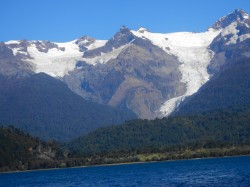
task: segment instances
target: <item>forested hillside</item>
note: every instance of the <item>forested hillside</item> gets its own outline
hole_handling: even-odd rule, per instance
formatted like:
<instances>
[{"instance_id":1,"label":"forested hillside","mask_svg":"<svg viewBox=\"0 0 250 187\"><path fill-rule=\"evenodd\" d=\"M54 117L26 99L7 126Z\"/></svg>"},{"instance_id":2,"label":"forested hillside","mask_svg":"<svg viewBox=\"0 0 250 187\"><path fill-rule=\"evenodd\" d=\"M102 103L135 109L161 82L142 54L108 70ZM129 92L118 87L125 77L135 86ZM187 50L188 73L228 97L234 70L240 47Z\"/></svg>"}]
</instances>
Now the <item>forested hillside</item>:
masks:
<instances>
[{"instance_id":1,"label":"forested hillside","mask_svg":"<svg viewBox=\"0 0 250 187\"><path fill-rule=\"evenodd\" d=\"M111 108L111 107L102 105L85 100L78 95L72 92L63 82L43 73L40 73L18 79L5 77L0 75L0 125L12 125L44 140L68 141L76 137L87 133L99 127L107 125L123 123L125 120L137 118L131 111L122 111Z\"/></svg>"},{"instance_id":2,"label":"forested hillside","mask_svg":"<svg viewBox=\"0 0 250 187\"><path fill-rule=\"evenodd\" d=\"M64 159L63 151L57 144L52 142L48 143L45 142L33 137L26 133L20 130L13 127L0 127L0 171L19 170L36 169L43 168L56 167L60 167L53 161L61 159Z\"/></svg>"},{"instance_id":3,"label":"forested hillside","mask_svg":"<svg viewBox=\"0 0 250 187\"><path fill-rule=\"evenodd\" d=\"M124 125L101 128L87 135L77 139L69 143L69 148L79 154L85 154L89 155L98 153L103 154L114 152L124 152L128 153L135 152L142 152L146 153L148 152L175 151L180 149L193 148L191 149L221 147L231 145L250 145L250 106L241 106L227 109L204 113L197 115L173 117L153 120L136 120L128 122Z\"/></svg>"}]
</instances>

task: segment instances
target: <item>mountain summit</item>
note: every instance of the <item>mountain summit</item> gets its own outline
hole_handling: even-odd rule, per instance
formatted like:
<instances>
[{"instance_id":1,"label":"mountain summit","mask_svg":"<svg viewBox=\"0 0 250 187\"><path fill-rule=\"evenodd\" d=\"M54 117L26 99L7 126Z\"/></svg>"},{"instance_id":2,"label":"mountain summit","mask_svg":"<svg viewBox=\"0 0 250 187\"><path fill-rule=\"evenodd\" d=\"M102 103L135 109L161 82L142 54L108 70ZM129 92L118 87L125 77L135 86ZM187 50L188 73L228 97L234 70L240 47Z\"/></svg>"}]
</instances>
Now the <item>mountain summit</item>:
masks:
<instances>
[{"instance_id":1,"label":"mountain summit","mask_svg":"<svg viewBox=\"0 0 250 187\"><path fill-rule=\"evenodd\" d=\"M248 25L249 27L250 23L250 18L249 14L245 12L246 11L240 9L236 9L235 11L229 14L228 15L221 18L212 26L212 28L217 30L226 28L228 26L234 22L241 23L249 24Z\"/></svg>"}]
</instances>

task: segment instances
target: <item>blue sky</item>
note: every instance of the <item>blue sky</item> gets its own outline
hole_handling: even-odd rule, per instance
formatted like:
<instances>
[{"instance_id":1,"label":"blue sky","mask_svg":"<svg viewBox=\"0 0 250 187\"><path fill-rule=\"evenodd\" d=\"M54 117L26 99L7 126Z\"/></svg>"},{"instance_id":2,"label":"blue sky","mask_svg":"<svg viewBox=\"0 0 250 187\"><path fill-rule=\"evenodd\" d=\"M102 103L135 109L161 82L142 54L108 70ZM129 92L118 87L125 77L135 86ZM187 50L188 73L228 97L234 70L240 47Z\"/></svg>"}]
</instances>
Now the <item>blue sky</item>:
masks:
<instances>
[{"instance_id":1,"label":"blue sky","mask_svg":"<svg viewBox=\"0 0 250 187\"><path fill-rule=\"evenodd\" d=\"M238 7L250 13L250 0L122 0L32 0L0 0L0 5L1 9L0 14L1 20L0 41L17 40L21 39L36 40L48 40L60 42L69 41L82 36L87 35L99 39L108 39L124 25L131 29L137 30L140 27L144 27L153 32L159 32L164 33L180 31L193 31L198 32L206 30L210 26L219 18L231 12Z\"/></svg>"}]
</instances>

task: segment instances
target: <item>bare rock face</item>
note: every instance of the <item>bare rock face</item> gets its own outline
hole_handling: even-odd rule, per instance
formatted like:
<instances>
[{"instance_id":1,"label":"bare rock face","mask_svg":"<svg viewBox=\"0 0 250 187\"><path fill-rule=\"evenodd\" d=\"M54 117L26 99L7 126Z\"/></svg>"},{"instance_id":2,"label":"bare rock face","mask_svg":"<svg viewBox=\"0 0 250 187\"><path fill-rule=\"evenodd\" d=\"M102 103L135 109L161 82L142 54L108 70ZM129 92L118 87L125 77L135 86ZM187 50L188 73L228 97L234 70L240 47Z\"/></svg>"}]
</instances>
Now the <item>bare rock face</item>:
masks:
<instances>
[{"instance_id":1,"label":"bare rock face","mask_svg":"<svg viewBox=\"0 0 250 187\"><path fill-rule=\"evenodd\" d=\"M82 52L84 52L89 49L86 47L94 43L95 41L95 39L88 36L84 36L82 37L77 40L76 39L75 45L76 43L79 47L79 50Z\"/></svg>"},{"instance_id":2,"label":"bare rock face","mask_svg":"<svg viewBox=\"0 0 250 187\"><path fill-rule=\"evenodd\" d=\"M108 42L102 47L87 51L84 53L83 57L90 58L88 57L93 57L101 55L101 53L106 53L110 52L114 49L116 49L126 44L127 44L135 39L135 37L130 31L127 27L123 26L124 27L121 27L119 32L116 33L112 39L108 40Z\"/></svg>"},{"instance_id":3,"label":"bare rock face","mask_svg":"<svg viewBox=\"0 0 250 187\"><path fill-rule=\"evenodd\" d=\"M185 85L180 82L181 74L178 69L180 64L177 58L168 54L158 47L152 44L150 41L139 38L135 36L127 29L123 27L117 34L102 47L94 50L86 51L84 54L85 57L97 56L104 52L107 52L120 47L125 46L116 58L110 60L103 64L99 63L94 66L83 62L78 62L78 68L70 73L69 75L64 77L64 80L72 90L83 97L96 102L125 110L132 110L139 118L148 119L152 119L156 117L156 112L166 99L178 96L185 92Z\"/></svg>"},{"instance_id":4,"label":"bare rock face","mask_svg":"<svg viewBox=\"0 0 250 187\"><path fill-rule=\"evenodd\" d=\"M26 76L32 74L32 65L21 60L20 56L14 56L14 55L11 49L8 48L6 44L2 43L0 43L0 66L1 66L0 70L0 74L10 77L15 76L15 77Z\"/></svg>"},{"instance_id":5,"label":"bare rock face","mask_svg":"<svg viewBox=\"0 0 250 187\"><path fill-rule=\"evenodd\" d=\"M35 41L31 43L35 44L36 47L38 51L45 53L46 53L51 49L55 48L59 50L63 51L66 49L61 47L60 47L56 44L49 41Z\"/></svg>"}]
</instances>

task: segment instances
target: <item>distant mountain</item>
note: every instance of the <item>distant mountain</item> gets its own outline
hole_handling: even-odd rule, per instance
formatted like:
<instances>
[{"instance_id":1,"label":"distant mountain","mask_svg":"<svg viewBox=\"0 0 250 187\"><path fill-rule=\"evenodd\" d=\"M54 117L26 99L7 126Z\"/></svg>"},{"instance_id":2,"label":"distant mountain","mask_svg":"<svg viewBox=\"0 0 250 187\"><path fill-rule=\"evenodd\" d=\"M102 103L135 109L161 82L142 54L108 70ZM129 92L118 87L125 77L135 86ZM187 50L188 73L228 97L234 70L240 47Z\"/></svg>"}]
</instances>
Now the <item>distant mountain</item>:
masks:
<instances>
[{"instance_id":1,"label":"distant mountain","mask_svg":"<svg viewBox=\"0 0 250 187\"><path fill-rule=\"evenodd\" d=\"M211 27L206 31L201 33L187 32L181 32L165 34L151 32L145 28L141 28L137 31L128 29L124 26L112 37L108 40L97 40L88 36L84 36L78 39L64 43L57 43L49 41L10 41L0 44L3 46L0 50L0 55L5 57L0 59L1 69L1 73L11 76L17 73L28 74L44 72L66 83L71 90L85 99L97 103L110 106L125 111L129 110L135 113L138 118L147 119L153 119L157 117L162 117L170 115L181 103L194 94L205 84L233 61L237 61L237 54L230 49L233 48L241 54L239 46L244 47L242 50L247 51L247 42L250 37L250 18L248 14L242 10L238 9L233 12L221 18Z\"/></svg>"},{"instance_id":2,"label":"distant mountain","mask_svg":"<svg viewBox=\"0 0 250 187\"><path fill-rule=\"evenodd\" d=\"M123 112L114 109L110 107L87 101L71 91L63 82L43 73L33 74L33 75L20 78L11 78L4 76L0 76L0 125L11 125L20 128L33 135L47 140L52 139L59 141L66 141L87 133L97 128L102 126L121 123L129 119L134 119L135 115L129 111Z\"/></svg>"}]
</instances>

